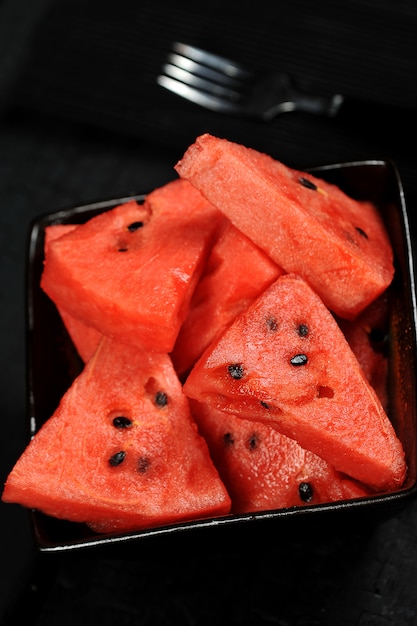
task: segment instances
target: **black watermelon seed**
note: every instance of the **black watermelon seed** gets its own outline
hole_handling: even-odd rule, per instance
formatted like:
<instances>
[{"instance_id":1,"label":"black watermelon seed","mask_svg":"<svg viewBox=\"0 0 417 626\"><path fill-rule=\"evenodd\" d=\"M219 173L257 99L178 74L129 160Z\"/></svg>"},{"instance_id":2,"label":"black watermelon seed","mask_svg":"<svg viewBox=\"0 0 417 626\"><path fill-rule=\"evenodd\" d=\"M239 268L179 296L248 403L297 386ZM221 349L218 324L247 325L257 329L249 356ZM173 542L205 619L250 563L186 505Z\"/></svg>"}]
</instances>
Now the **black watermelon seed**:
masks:
<instances>
[{"instance_id":1,"label":"black watermelon seed","mask_svg":"<svg viewBox=\"0 0 417 626\"><path fill-rule=\"evenodd\" d=\"M302 482L299 486L299 493L300 499L304 502L309 502L312 500L313 496L313 489L310 483Z\"/></svg>"},{"instance_id":2,"label":"black watermelon seed","mask_svg":"<svg viewBox=\"0 0 417 626\"><path fill-rule=\"evenodd\" d=\"M138 459L137 468L139 473L143 474L147 472L151 464L150 459L147 457L141 457Z\"/></svg>"},{"instance_id":3,"label":"black watermelon seed","mask_svg":"<svg viewBox=\"0 0 417 626\"><path fill-rule=\"evenodd\" d=\"M374 352L382 354L387 356L388 342L388 336L383 329L375 327L368 331L368 335L369 343Z\"/></svg>"},{"instance_id":4,"label":"black watermelon seed","mask_svg":"<svg viewBox=\"0 0 417 626\"><path fill-rule=\"evenodd\" d=\"M300 177L299 179L299 183L308 189L315 190L317 190L317 186L315 183L308 179L304 177Z\"/></svg>"},{"instance_id":5,"label":"black watermelon seed","mask_svg":"<svg viewBox=\"0 0 417 626\"><path fill-rule=\"evenodd\" d=\"M272 317L271 317L267 319L266 323L268 328L272 331L276 331L278 328L278 323L276 319Z\"/></svg>"},{"instance_id":6,"label":"black watermelon seed","mask_svg":"<svg viewBox=\"0 0 417 626\"><path fill-rule=\"evenodd\" d=\"M223 440L226 446L232 446L234 443L234 439L232 434L228 432L223 435Z\"/></svg>"},{"instance_id":7,"label":"black watermelon seed","mask_svg":"<svg viewBox=\"0 0 417 626\"><path fill-rule=\"evenodd\" d=\"M162 407L161 408L166 406L168 402L168 397L166 393L162 391L158 391L155 395L155 403L158 407Z\"/></svg>"},{"instance_id":8,"label":"black watermelon seed","mask_svg":"<svg viewBox=\"0 0 417 626\"><path fill-rule=\"evenodd\" d=\"M248 442L248 447L250 451L255 450L258 446L259 437L258 436L256 433L254 433L249 437Z\"/></svg>"},{"instance_id":9,"label":"black watermelon seed","mask_svg":"<svg viewBox=\"0 0 417 626\"><path fill-rule=\"evenodd\" d=\"M109 460L109 464L114 467L119 465L124 461L126 454L124 451L119 451L111 456Z\"/></svg>"},{"instance_id":10,"label":"black watermelon seed","mask_svg":"<svg viewBox=\"0 0 417 626\"><path fill-rule=\"evenodd\" d=\"M137 221L132 223L127 227L130 232L134 232L139 229L143 227L144 223L141 221Z\"/></svg>"},{"instance_id":11,"label":"black watermelon seed","mask_svg":"<svg viewBox=\"0 0 417 626\"><path fill-rule=\"evenodd\" d=\"M244 375L244 370L242 365L240 364L232 364L228 366L228 371L230 375L232 378L237 380L241 379Z\"/></svg>"},{"instance_id":12,"label":"black watermelon seed","mask_svg":"<svg viewBox=\"0 0 417 626\"><path fill-rule=\"evenodd\" d=\"M290 359L291 364L294 366L302 366L307 364L308 360L308 359L307 355L303 354L297 354Z\"/></svg>"},{"instance_id":13,"label":"black watermelon seed","mask_svg":"<svg viewBox=\"0 0 417 626\"><path fill-rule=\"evenodd\" d=\"M298 334L302 337L306 337L309 333L309 330L308 325L303 323L304 324L300 324L297 329Z\"/></svg>"},{"instance_id":14,"label":"black watermelon seed","mask_svg":"<svg viewBox=\"0 0 417 626\"><path fill-rule=\"evenodd\" d=\"M113 420L113 424L116 428L121 429L127 428L131 426L132 426L132 420L129 418L121 415L116 417Z\"/></svg>"},{"instance_id":15,"label":"black watermelon seed","mask_svg":"<svg viewBox=\"0 0 417 626\"><path fill-rule=\"evenodd\" d=\"M380 343L386 340L386 338L387 338L385 333L382 329L375 327L370 330L369 334L369 338L372 343Z\"/></svg>"},{"instance_id":16,"label":"black watermelon seed","mask_svg":"<svg viewBox=\"0 0 417 626\"><path fill-rule=\"evenodd\" d=\"M260 401L261 406L266 409L269 409L270 408L268 403L264 401Z\"/></svg>"},{"instance_id":17,"label":"black watermelon seed","mask_svg":"<svg viewBox=\"0 0 417 626\"><path fill-rule=\"evenodd\" d=\"M362 228L358 227L356 227L357 232L363 237L367 239L368 239L368 235L367 234Z\"/></svg>"},{"instance_id":18,"label":"black watermelon seed","mask_svg":"<svg viewBox=\"0 0 417 626\"><path fill-rule=\"evenodd\" d=\"M128 247L123 245L124 246L119 247L118 250L120 252L124 252L128 251Z\"/></svg>"}]
</instances>

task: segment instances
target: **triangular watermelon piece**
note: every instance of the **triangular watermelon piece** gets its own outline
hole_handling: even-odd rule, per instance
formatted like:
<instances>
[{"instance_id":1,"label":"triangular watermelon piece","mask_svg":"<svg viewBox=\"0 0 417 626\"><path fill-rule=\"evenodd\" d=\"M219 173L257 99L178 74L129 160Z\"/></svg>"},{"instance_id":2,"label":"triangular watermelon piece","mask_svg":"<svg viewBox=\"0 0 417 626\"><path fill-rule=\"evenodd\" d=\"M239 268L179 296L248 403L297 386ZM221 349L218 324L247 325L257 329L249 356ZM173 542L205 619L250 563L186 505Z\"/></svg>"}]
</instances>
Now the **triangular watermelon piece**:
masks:
<instances>
[{"instance_id":1,"label":"triangular watermelon piece","mask_svg":"<svg viewBox=\"0 0 417 626\"><path fill-rule=\"evenodd\" d=\"M243 419L232 414L217 410L209 405L190 400L190 404L193 416L197 423L200 431L208 443L211 455L232 500L232 510L234 514L316 504L368 496L372 493L369 488L336 471L325 461L311 452L304 449L295 441L281 434L275 429L264 423Z\"/></svg>"},{"instance_id":2,"label":"triangular watermelon piece","mask_svg":"<svg viewBox=\"0 0 417 626\"><path fill-rule=\"evenodd\" d=\"M58 311L65 327L79 355L85 364L94 353L100 341L102 334L93 327L87 325L79 319L70 314L61 307L57 306ZM79 225L73 224L53 224L45 227L45 238L44 247L46 256L50 242L74 230Z\"/></svg>"},{"instance_id":3,"label":"triangular watermelon piece","mask_svg":"<svg viewBox=\"0 0 417 626\"><path fill-rule=\"evenodd\" d=\"M169 356L155 353L145 353L135 348L104 338L93 356L64 396L55 413L36 434L9 474L2 497L3 501L38 509L52 516L85 523L98 532L126 531L168 524L184 520L226 514L230 511L230 499L209 455L206 442L199 434Z\"/></svg>"},{"instance_id":4,"label":"triangular watermelon piece","mask_svg":"<svg viewBox=\"0 0 417 626\"><path fill-rule=\"evenodd\" d=\"M276 280L203 354L194 367L184 385L184 392L190 397L241 417L266 422L325 460L337 470L377 489L397 488L404 480L406 469L403 448L375 392L368 382L336 321L321 300L301 277L294 275L284 275Z\"/></svg>"},{"instance_id":5,"label":"triangular watermelon piece","mask_svg":"<svg viewBox=\"0 0 417 626\"><path fill-rule=\"evenodd\" d=\"M257 246L237 229L233 225L230 221L225 219L225 223L219 236L212 249L203 273L192 296L189 312L180 330L172 355L173 362L177 372L182 376L189 371L197 359L218 333L223 331L240 312L251 302L284 271Z\"/></svg>"},{"instance_id":6,"label":"triangular watermelon piece","mask_svg":"<svg viewBox=\"0 0 417 626\"><path fill-rule=\"evenodd\" d=\"M145 350L160 352L171 352L180 327L187 313L190 299L214 239L218 226L225 218L187 181L178 179L150 192L142 206L133 200L94 217L67 234L49 243L40 285L58 307L106 335L128 344L132 343Z\"/></svg>"},{"instance_id":7,"label":"triangular watermelon piece","mask_svg":"<svg viewBox=\"0 0 417 626\"><path fill-rule=\"evenodd\" d=\"M244 233L289 273L298 273L311 285L330 309L342 317L352 319L373 300L386 289L392 280L394 272L392 248L385 227L376 207L371 202L361 202L349 197L338 187L316 177L290 168L268 155L224 139L204 134L191 145L176 166L178 174L192 183Z\"/></svg>"}]
</instances>

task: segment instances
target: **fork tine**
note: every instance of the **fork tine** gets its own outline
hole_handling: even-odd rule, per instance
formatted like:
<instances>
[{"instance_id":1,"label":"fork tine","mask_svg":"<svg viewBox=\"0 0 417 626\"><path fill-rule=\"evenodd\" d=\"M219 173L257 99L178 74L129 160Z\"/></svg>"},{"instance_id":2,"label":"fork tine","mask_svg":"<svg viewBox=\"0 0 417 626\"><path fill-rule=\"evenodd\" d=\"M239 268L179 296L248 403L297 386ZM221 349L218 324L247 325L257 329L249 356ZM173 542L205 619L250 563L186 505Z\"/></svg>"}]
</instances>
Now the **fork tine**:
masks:
<instances>
[{"instance_id":1,"label":"fork tine","mask_svg":"<svg viewBox=\"0 0 417 626\"><path fill-rule=\"evenodd\" d=\"M230 77L221 72L199 63L190 58L186 58L180 55L171 53L167 59L167 65L174 68L178 71L178 75L182 75L182 77L186 79L186 75L196 76L221 85L240 84L236 77ZM186 80L185 82L190 82Z\"/></svg>"},{"instance_id":2,"label":"fork tine","mask_svg":"<svg viewBox=\"0 0 417 626\"><path fill-rule=\"evenodd\" d=\"M232 86L228 87L220 82L216 82L216 76L210 75L209 78L213 78L213 80L209 80L205 78L206 74L200 76L190 71L174 65L170 63L168 63L163 66L162 70L166 76L195 88L202 90L214 96L230 99L231 101L235 101L239 100L239 91L234 90Z\"/></svg>"},{"instance_id":3,"label":"fork tine","mask_svg":"<svg viewBox=\"0 0 417 626\"><path fill-rule=\"evenodd\" d=\"M200 91L200 90L165 74L162 74L157 77L157 83L161 86L176 94L201 106L214 111L224 113L233 113L238 111L240 107L236 103L230 102L207 92Z\"/></svg>"},{"instance_id":4,"label":"fork tine","mask_svg":"<svg viewBox=\"0 0 417 626\"><path fill-rule=\"evenodd\" d=\"M173 44L173 51L169 54L160 74L157 78L157 84L185 98L205 107L218 112L231 113L238 111L238 104L245 89L244 80L251 74L240 65L222 57L208 53L198 48L177 42Z\"/></svg>"},{"instance_id":5,"label":"fork tine","mask_svg":"<svg viewBox=\"0 0 417 626\"><path fill-rule=\"evenodd\" d=\"M187 64L183 67L174 63L174 59L169 59L170 63L166 63L161 70L168 76L197 89L201 89L219 97L227 98L233 101L238 101L240 92L243 91L243 86L236 81L225 80L224 76L212 70L207 70L207 68L194 67L194 63Z\"/></svg>"},{"instance_id":6,"label":"fork tine","mask_svg":"<svg viewBox=\"0 0 417 626\"><path fill-rule=\"evenodd\" d=\"M253 74L242 65L225 57L208 52L200 48L178 42L174 42L172 46L173 51L185 58L194 60L195 62L212 68L231 78L243 79L247 79Z\"/></svg>"}]
</instances>

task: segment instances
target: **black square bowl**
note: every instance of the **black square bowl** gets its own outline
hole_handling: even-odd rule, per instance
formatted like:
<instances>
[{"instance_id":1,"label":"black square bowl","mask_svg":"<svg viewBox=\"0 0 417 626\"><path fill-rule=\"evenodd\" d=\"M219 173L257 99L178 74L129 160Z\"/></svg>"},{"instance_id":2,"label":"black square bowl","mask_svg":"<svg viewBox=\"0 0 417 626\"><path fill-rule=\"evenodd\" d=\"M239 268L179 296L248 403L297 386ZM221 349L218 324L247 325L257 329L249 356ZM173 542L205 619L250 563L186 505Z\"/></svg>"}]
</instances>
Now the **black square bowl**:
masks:
<instances>
[{"instance_id":1,"label":"black square bowl","mask_svg":"<svg viewBox=\"0 0 417 626\"><path fill-rule=\"evenodd\" d=\"M396 271L394 281L390 287L391 307L389 350L389 416L404 447L408 465L408 474L405 484L396 491L353 500L228 516L192 521L122 534L97 535L84 525L51 518L37 511L30 511L35 542L40 551L56 552L87 548L115 547L127 543L130 550L133 543L148 537L177 535L182 532L203 534L214 528L216 533L224 532L221 528L230 527L235 531L266 523L276 525L284 519L301 520L303 524L319 515L326 516L339 512L345 515L353 512L357 514L392 510L415 495L417 488L416 461L416 298L412 244L403 190L396 166L390 161L369 160L321 166L309 170L314 174L340 186L347 194L359 199L373 201L377 206L386 224L394 250ZM40 217L32 225L28 250L27 291L27 389L29 438L33 435L53 413L61 397L81 370L82 365L57 312L53 304L40 288L40 281L43 265L45 227L52 224L82 223L98 213L109 209L130 199L143 200L143 196L130 196L63 210Z\"/></svg>"}]
</instances>

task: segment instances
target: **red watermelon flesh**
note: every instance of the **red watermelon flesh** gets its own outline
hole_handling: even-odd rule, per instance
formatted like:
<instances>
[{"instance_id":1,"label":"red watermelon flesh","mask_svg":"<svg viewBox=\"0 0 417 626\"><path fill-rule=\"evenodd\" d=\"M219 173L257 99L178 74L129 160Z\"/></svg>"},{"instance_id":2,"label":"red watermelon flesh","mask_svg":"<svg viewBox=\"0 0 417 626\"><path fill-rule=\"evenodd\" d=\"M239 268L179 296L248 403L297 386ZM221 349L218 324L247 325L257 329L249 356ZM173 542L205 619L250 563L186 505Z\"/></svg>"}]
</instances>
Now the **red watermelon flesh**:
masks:
<instances>
[{"instance_id":1,"label":"red watermelon flesh","mask_svg":"<svg viewBox=\"0 0 417 626\"><path fill-rule=\"evenodd\" d=\"M349 344L356 356L362 368L367 379L375 390L385 410L388 410L389 401L387 384L388 378L388 366L387 339L389 332L389 295L385 292L372 303L353 321L340 319L338 322Z\"/></svg>"},{"instance_id":2,"label":"red watermelon flesh","mask_svg":"<svg viewBox=\"0 0 417 626\"><path fill-rule=\"evenodd\" d=\"M132 343L145 350L160 352L171 352L180 327L187 313L190 299L219 225L224 218L189 182L177 179L148 194L143 205L130 201L95 217L63 236L50 243L45 261L41 286L57 306L103 334L127 344Z\"/></svg>"},{"instance_id":3,"label":"red watermelon flesh","mask_svg":"<svg viewBox=\"0 0 417 626\"><path fill-rule=\"evenodd\" d=\"M392 248L385 227L375 206L369 202L361 202L349 197L338 187L304 172L292 169L268 155L224 139L204 134L191 145L175 167L180 176L190 181L244 233L287 272L301 275L314 289L329 308L341 317L352 319L383 291L391 283L394 273Z\"/></svg>"},{"instance_id":4,"label":"red watermelon flesh","mask_svg":"<svg viewBox=\"0 0 417 626\"><path fill-rule=\"evenodd\" d=\"M233 514L316 504L370 495L372 490L336 471L321 458L304 449L293 440L281 434L273 428L264 423L243 419L213 408L206 404L191 400L191 409L200 431L208 443L211 455L222 479L231 497Z\"/></svg>"},{"instance_id":5,"label":"red watermelon flesh","mask_svg":"<svg viewBox=\"0 0 417 626\"><path fill-rule=\"evenodd\" d=\"M367 381L357 360L334 318L320 299L300 276L284 274L262 293L203 354L194 367L184 385L184 391L189 397L244 418L265 422L325 460L336 469L376 489L394 489L401 485L405 479L406 467L403 448L375 392Z\"/></svg>"},{"instance_id":6,"label":"red watermelon flesh","mask_svg":"<svg viewBox=\"0 0 417 626\"><path fill-rule=\"evenodd\" d=\"M93 327L87 325L69 313L61 307L57 307L62 320L67 331L79 355L85 364L94 353L102 336L100 332ZM49 243L55 239L73 230L78 226L73 224L55 224L46 227L45 232L45 254L46 256Z\"/></svg>"},{"instance_id":7,"label":"red watermelon flesh","mask_svg":"<svg viewBox=\"0 0 417 626\"><path fill-rule=\"evenodd\" d=\"M177 372L182 376L189 371L197 359L217 334L225 329L237 315L284 271L234 226L229 220L225 220L224 227L212 250L204 271L191 299L190 310L179 333L172 355L173 362Z\"/></svg>"},{"instance_id":8,"label":"red watermelon flesh","mask_svg":"<svg viewBox=\"0 0 417 626\"><path fill-rule=\"evenodd\" d=\"M199 434L169 356L156 353L145 353L135 348L104 338L93 356L64 396L56 412L36 434L9 474L2 497L3 501L17 503L26 507L39 509L49 515L87 524L98 532L127 531L167 524L189 519L226 514L230 511L230 499L210 458L206 442Z\"/></svg>"}]
</instances>

